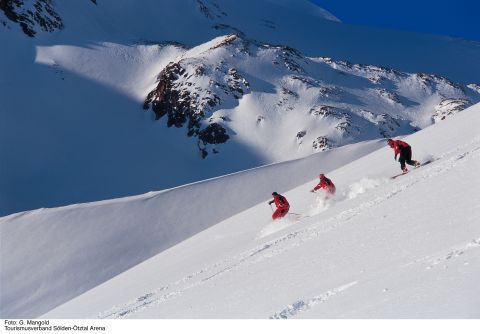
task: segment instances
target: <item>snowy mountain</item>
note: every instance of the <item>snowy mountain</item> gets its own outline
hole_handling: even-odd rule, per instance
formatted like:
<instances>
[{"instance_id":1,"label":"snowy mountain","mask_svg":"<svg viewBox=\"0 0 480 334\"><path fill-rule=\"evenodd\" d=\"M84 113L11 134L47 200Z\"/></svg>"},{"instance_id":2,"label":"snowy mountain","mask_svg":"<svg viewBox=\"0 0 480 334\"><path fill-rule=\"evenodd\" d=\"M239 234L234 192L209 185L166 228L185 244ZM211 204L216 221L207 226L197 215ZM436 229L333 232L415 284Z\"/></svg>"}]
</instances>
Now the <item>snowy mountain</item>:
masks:
<instances>
[{"instance_id":1,"label":"snowy mountain","mask_svg":"<svg viewBox=\"0 0 480 334\"><path fill-rule=\"evenodd\" d=\"M303 159L268 166L173 189L124 199L19 213L0 219L3 252L1 276L2 317L93 318L466 318L479 317L480 229L478 222L479 202L477 170L480 166L480 139L476 126L480 121L480 103L404 139L413 146L414 159L431 162L395 180L388 179L399 171L398 163L390 159L393 153L382 141L356 144L319 153ZM292 214L282 221L271 222L267 200L272 189L282 192L290 201ZM332 201L325 201L323 195L308 192L319 181L315 176L321 168L337 184L337 195ZM18 248L18 240L29 246Z\"/></svg>"},{"instance_id":2,"label":"snowy mountain","mask_svg":"<svg viewBox=\"0 0 480 334\"><path fill-rule=\"evenodd\" d=\"M473 41L355 26L342 23L333 14L305 0L96 0L60 1L49 0L1 0L0 9L0 97L0 217L0 313L2 317L215 317L281 318L302 317L478 317L478 253L479 246L477 181L480 86L480 44ZM399 135L413 145L415 158L432 162L392 182L388 177L400 171L383 139ZM267 202L272 191L285 192L294 213L281 223L271 223ZM309 193L320 171L330 175L340 192L331 203Z\"/></svg>"},{"instance_id":3,"label":"snowy mountain","mask_svg":"<svg viewBox=\"0 0 480 334\"><path fill-rule=\"evenodd\" d=\"M172 187L267 164L304 157L316 152L360 141L411 133L479 101L478 87L480 48L478 43L449 38L351 26L341 23L330 13L306 1L271 0L253 1L173 0L115 1L111 0L66 2L46 0L2 1L0 8L0 41L7 46L0 56L0 97L2 101L0 154L5 162L0 169L0 216L31 209L113 198Z\"/></svg>"},{"instance_id":4,"label":"snowy mountain","mask_svg":"<svg viewBox=\"0 0 480 334\"><path fill-rule=\"evenodd\" d=\"M305 0L245 0L240 2L233 0L143 0L140 6L136 0L104 0L100 1L82 0L71 2L48 0L2 0L0 15L1 24L9 31L21 32L24 27L11 20L12 16L27 16L25 22L35 33L34 40L52 44L70 44L79 45L104 41L130 43L175 41L191 47L204 43L219 36L237 33L259 41L277 45L288 45L309 56L325 56L349 61L353 63L374 64L409 72L428 72L448 77L452 80L468 84L476 81L480 73L476 64L480 54L480 45L476 42L441 36L428 35L343 24L329 12ZM52 17L58 17L58 29L45 28L38 22L55 21Z\"/></svg>"},{"instance_id":5,"label":"snowy mountain","mask_svg":"<svg viewBox=\"0 0 480 334\"><path fill-rule=\"evenodd\" d=\"M210 153L220 153L223 144L233 138L257 149L259 154L267 154L266 161L278 161L306 156L315 152L359 141L381 137L392 137L413 132L466 107L480 100L480 95L474 90L438 76L421 73L409 74L382 67L355 64L324 58L309 58L288 47L253 43L234 35L219 38L190 50L186 50L183 55L167 65L158 76L158 85L148 95L144 105L144 109L152 109L156 119L167 117L167 126L186 127L188 136L198 137L197 144L204 159Z\"/></svg>"}]
</instances>

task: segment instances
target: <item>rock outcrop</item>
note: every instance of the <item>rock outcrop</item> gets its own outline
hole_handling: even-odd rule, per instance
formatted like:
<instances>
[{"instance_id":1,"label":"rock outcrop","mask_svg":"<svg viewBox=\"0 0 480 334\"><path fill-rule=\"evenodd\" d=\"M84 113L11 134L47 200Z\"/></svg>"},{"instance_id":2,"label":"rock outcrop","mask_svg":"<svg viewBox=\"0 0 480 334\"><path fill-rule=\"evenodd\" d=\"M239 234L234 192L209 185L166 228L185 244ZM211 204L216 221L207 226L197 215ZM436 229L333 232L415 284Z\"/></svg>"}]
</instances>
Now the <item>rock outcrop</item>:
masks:
<instances>
[{"instance_id":1,"label":"rock outcrop","mask_svg":"<svg viewBox=\"0 0 480 334\"><path fill-rule=\"evenodd\" d=\"M34 37L39 29L48 32L52 32L63 28L64 26L63 21L54 8L51 0L36 0L32 2L25 3L25 0L2 0L0 3L0 8L8 19L20 25L20 26L24 33L30 37Z\"/></svg>"}]
</instances>

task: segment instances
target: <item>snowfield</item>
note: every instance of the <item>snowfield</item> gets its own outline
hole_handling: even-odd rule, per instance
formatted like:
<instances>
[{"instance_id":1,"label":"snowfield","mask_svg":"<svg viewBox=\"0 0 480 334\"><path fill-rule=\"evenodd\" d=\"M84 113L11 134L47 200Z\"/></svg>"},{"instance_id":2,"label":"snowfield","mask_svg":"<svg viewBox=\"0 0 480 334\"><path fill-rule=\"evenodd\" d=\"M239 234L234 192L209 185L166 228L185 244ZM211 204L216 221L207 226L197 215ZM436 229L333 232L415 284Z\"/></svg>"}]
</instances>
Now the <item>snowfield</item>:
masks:
<instances>
[{"instance_id":1,"label":"snowfield","mask_svg":"<svg viewBox=\"0 0 480 334\"><path fill-rule=\"evenodd\" d=\"M20 312L26 316L35 316L88 290L156 254L233 215L269 198L273 183L278 191L286 191L316 176L317 172L311 165L317 165L329 171L377 149L383 144L379 140L343 147L335 151L320 153L304 159L277 164L159 192L153 192L129 198L68 206L63 208L35 210L12 215L2 218L2 253L11 255L2 260L1 278L2 283L2 308L9 305L7 314ZM39 291L38 281L51 282ZM38 253L48 260L48 266L37 258ZM18 247L18 240L22 240L29 247ZM67 268L73 268L73 273L66 274ZM19 294L26 294L28 298L19 298ZM292 170L296 170L295 175L288 176Z\"/></svg>"},{"instance_id":2,"label":"snowfield","mask_svg":"<svg viewBox=\"0 0 480 334\"><path fill-rule=\"evenodd\" d=\"M0 67L0 318L263 318L480 318L480 132L480 43L454 38L349 25L307 0L141 0L61 1L20 0L1 2L0 17ZM400 137L412 145L414 157L425 165L393 180L401 170L385 138ZM274 190L286 196L291 205L290 213L280 221L271 222L272 208L267 204ZM336 197L326 200L323 193L310 193L323 172L337 185Z\"/></svg>"},{"instance_id":3,"label":"snowfield","mask_svg":"<svg viewBox=\"0 0 480 334\"><path fill-rule=\"evenodd\" d=\"M2 269L1 273L2 317L89 318L477 318L480 314L480 224L480 182L477 175L480 165L480 103L444 121L404 138L412 145L414 158L431 162L394 180L388 178L400 171L391 149L378 142L365 143L321 153L310 158L255 169L162 192L111 201L31 211L0 218L2 244ZM291 215L279 222L271 222L268 204L269 192L281 191L291 203ZM337 184L337 196L326 202L321 195L308 192L317 182L315 175L323 171ZM18 248L18 240L29 246Z\"/></svg>"}]
</instances>

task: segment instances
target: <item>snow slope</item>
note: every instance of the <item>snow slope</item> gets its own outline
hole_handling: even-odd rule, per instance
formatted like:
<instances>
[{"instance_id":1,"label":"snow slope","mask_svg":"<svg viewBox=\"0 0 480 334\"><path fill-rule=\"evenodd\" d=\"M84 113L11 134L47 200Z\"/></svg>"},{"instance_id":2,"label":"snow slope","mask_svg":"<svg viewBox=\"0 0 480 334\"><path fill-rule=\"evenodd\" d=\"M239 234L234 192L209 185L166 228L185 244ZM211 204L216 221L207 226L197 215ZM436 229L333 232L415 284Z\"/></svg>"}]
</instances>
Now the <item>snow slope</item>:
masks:
<instances>
[{"instance_id":1,"label":"snow slope","mask_svg":"<svg viewBox=\"0 0 480 334\"><path fill-rule=\"evenodd\" d=\"M476 174L480 164L480 138L476 127L480 122L480 104L406 138L413 146L414 156L423 161L434 161L395 180L387 178L399 171L398 164L391 159L393 154L387 146L333 170L335 165L324 169L337 185L338 193L333 202L325 202L322 196L307 192L317 183L314 177L321 167L312 164L298 168L299 162L269 166L171 191L175 206L185 210L184 195L176 199L174 193L184 191L194 196L199 189L211 196L217 187L230 190L232 184L247 187L249 193L239 193L240 202L229 198L214 198L215 205L233 202L231 213L228 206L222 206L223 213L203 206L193 215L188 212L166 230L167 221L147 222L161 216L154 201L169 192L110 202L34 211L1 218L2 253L13 254L6 260L2 257L2 300L2 317L35 316L80 293L79 285L89 283L95 287L47 313L43 317L159 318L478 318L480 307L478 280L480 273L479 183ZM270 188L284 192L292 204L291 211L307 216L300 219L293 215L281 222L270 223L270 211L266 202ZM44 245L37 244L28 266L16 267L29 250L17 247L14 241L26 235L33 240L46 240ZM142 246L169 239L168 230L172 232L171 240L183 241L170 248L151 251ZM120 263L140 256L147 260L119 274ZM212 222L223 214L231 217L202 231L199 222ZM341 149L325 152L332 164L341 156ZM242 204L248 195L257 205L245 210ZM111 279L93 282L92 275L118 276ZM89 275L82 270L100 265L104 272L96 269ZM277 182L291 178L291 182L281 190ZM198 204L196 196L188 202L194 209ZM262 173L274 174L277 179L266 179ZM302 170L311 172L306 183ZM114 231L115 222L124 230ZM131 239L147 242L130 244ZM20 272L28 281L17 278ZM42 294L54 290L59 294ZM42 265L46 258L53 260Z\"/></svg>"},{"instance_id":2,"label":"snow slope","mask_svg":"<svg viewBox=\"0 0 480 334\"><path fill-rule=\"evenodd\" d=\"M436 36L421 35L346 25L339 22L333 15L306 1L276 0L221 1L207 0L146 0L140 5L134 0L72 1L21 0L32 11L35 3L51 6L59 16L47 15L53 26L43 27L34 22L35 37L31 38L22 33L19 24L9 21L0 10L0 43L7 46L0 55L0 157L0 216L31 209L122 197L172 187L271 163L303 157L315 151L382 136L406 134L465 107L479 100L478 86L480 50L478 43ZM214 110L207 110L201 125L228 123L223 127L231 139L226 145L206 146L200 139L187 137L187 128L166 128L166 118L153 122L154 114L141 110L148 94L156 88L158 77L170 62L192 65L204 62L212 75L202 77L203 83L229 77L229 70L233 68L249 82L251 88L238 100L231 96ZM230 46L211 52L199 52L229 33L237 33L238 39L251 44L252 55L234 57L236 50ZM305 63L305 74L287 68L280 57L285 53L299 53L289 47L296 47L300 53L294 60ZM453 82L441 77L417 73L421 71L447 75ZM358 63L391 66L393 70ZM205 84L196 87L208 91L212 87ZM213 70L221 61L223 66L218 73ZM207 132L213 142L219 137ZM391 73L399 74L400 78L392 78ZM207 160L199 158L207 152Z\"/></svg>"},{"instance_id":3,"label":"snow slope","mask_svg":"<svg viewBox=\"0 0 480 334\"><path fill-rule=\"evenodd\" d=\"M373 64L395 68L402 71L435 73L466 84L473 82L480 76L480 69L476 65L480 56L480 45L476 42L455 38L344 24L330 13L306 0L224 0L220 1L212 0L145 0L140 7L135 0L108 0L98 1L96 5L89 0L73 2L54 2L54 7L64 23L64 28L48 34L37 27L36 39L43 45L71 44L76 45L107 41L112 42L138 42L143 41L156 42L175 41L191 47L204 43L215 37L231 33L240 33L263 42L274 44L288 45L297 49L309 56L327 56L356 63ZM6 24L6 29L20 31L19 27L5 18L0 17Z\"/></svg>"},{"instance_id":4,"label":"snow slope","mask_svg":"<svg viewBox=\"0 0 480 334\"><path fill-rule=\"evenodd\" d=\"M323 152L304 159L280 163L158 192L152 192L134 197L100 202L73 205L62 208L32 210L0 218L1 253L9 256L2 256L0 276L1 303L0 312L2 317L22 316L27 317L36 316L90 289L156 254L229 217L267 199L274 190L285 191L316 176L318 172L312 165L318 166L327 172L379 148L384 143L376 141L351 145L327 152ZM284 177L293 170L297 171L295 175ZM22 240L23 247L18 247L18 240ZM47 259L47 265L40 258Z\"/></svg>"}]
</instances>

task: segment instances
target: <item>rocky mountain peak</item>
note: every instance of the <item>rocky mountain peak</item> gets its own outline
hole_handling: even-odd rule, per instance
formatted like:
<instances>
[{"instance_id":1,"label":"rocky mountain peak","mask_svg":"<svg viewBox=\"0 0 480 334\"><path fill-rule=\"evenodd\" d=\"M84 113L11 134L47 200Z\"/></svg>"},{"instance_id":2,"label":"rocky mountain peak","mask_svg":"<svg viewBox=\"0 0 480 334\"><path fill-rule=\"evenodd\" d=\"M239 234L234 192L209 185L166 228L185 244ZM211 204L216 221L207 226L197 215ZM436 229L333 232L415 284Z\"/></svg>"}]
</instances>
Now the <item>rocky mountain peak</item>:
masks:
<instances>
[{"instance_id":1,"label":"rocky mountain peak","mask_svg":"<svg viewBox=\"0 0 480 334\"><path fill-rule=\"evenodd\" d=\"M281 127L288 130L279 135L278 141L288 146L288 137L296 143L297 151L306 154L328 149L361 140L379 137L392 137L417 131L421 126L419 119L430 119L429 124L447 116L480 97L477 93L465 94L466 88L443 77L434 74L400 72L389 68L370 65L354 64L344 61L336 61L329 57L309 58L289 46L270 45L246 39L236 34L231 34L185 51L183 56L165 67L158 76L156 87L148 93L144 103L144 110L152 110L157 120L166 117L168 127L186 128L188 137L195 137L202 157L207 157L209 153L220 153L221 145L238 136L249 136L238 130L236 120L249 123L258 138L264 135L266 142L273 125L285 124ZM241 115L239 110L244 110L244 99L253 95L265 102L259 109ZM299 125L289 128L284 122ZM427 100L436 104L425 104ZM243 118L251 118L251 122Z\"/></svg>"}]
</instances>

